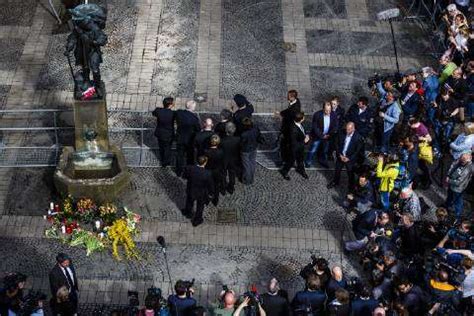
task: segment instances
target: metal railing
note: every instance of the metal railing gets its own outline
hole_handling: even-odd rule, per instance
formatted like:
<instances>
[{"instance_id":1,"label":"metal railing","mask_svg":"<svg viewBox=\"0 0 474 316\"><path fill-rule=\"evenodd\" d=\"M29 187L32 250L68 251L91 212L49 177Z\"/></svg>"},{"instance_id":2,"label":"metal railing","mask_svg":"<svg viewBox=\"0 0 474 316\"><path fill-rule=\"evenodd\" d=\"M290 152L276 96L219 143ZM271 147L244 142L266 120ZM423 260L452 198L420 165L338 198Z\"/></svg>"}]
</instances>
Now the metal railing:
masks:
<instances>
[{"instance_id":1,"label":"metal railing","mask_svg":"<svg viewBox=\"0 0 474 316\"><path fill-rule=\"evenodd\" d=\"M74 142L74 122L72 109L37 109L33 110L0 110L0 167L53 167L57 165L64 146L72 146ZM158 146L154 133L156 121L149 111L113 109L108 111L109 135L110 143L121 148L129 167L159 167L158 152ZM276 144L278 137L278 122L274 120L270 113L260 113L255 115L261 122L262 133L268 140L267 144L258 151L263 155L275 153L278 149ZM217 121L220 113L207 112L197 113L203 117L210 117Z\"/></svg>"}]
</instances>

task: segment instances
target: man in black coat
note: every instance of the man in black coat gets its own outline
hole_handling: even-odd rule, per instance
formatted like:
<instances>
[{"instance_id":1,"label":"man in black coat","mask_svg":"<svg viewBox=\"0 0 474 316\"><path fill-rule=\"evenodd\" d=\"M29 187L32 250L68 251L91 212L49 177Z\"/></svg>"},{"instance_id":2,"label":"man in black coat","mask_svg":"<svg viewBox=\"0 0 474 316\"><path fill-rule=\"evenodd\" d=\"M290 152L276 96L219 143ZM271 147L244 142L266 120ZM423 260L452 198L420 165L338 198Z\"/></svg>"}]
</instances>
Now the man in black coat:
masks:
<instances>
[{"instance_id":1,"label":"man in black coat","mask_svg":"<svg viewBox=\"0 0 474 316\"><path fill-rule=\"evenodd\" d=\"M78 293L79 289L75 269L73 265L69 256L63 253L59 253L56 257L57 262L49 274L49 279L51 292L53 300L56 301L56 296L58 289L64 286L68 289L70 294L69 297L74 306L74 309L77 310L78 300Z\"/></svg>"},{"instance_id":2,"label":"man in black coat","mask_svg":"<svg viewBox=\"0 0 474 316\"><path fill-rule=\"evenodd\" d=\"M211 118L206 118L203 122L203 129L196 134L194 141L195 154L197 158L198 157L202 155L204 155L204 151L209 148L209 141L210 137L214 134L213 127L213 122Z\"/></svg>"},{"instance_id":3,"label":"man in black coat","mask_svg":"<svg viewBox=\"0 0 474 316\"><path fill-rule=\"evenodd\" d=\"M163 100L163 108L156 108L152 113L153 116L157 118L157 124L155 132L155 136L157 137L161 164L162 167L167 167L171 162L171 147L174 136L174 113L171 109L174 105L174 98L168 97Z\"/></svg>"},{"instance_id":4,"label":"man in black coat","mask_svg":"<svg viewBox=\"0 0 474 316\"><path fill-rule=\"evenodd\" d=\"M284 110L275 114L280 116L281 120L281 126L280 133L281 131L280 140L280 154L283 161L287 160L291 152L289 145L289 132L290 128L294 121L295 117L297 113L301 112L301 104L298 98L298 94L296 90L290 90L288 93L288 107Z\"/></svg>"},{"instance_id":5,"label":"man in black coat","mask_svg":"<svg viewBox=\"0 0 474 316\"><path fill-rule=\"evenodd\" d=\"M253 106L246 98L246 97L240 94L236 94L233 99L237 107L233 114L233 119L235 126L236 124L237 131L237 135L241 136L240 135L243 131L244 127L243 126L243 120L246 118L252 118L252 115L254 111L254 107Z\"/></svg>"},{"instance_id":6,"label":"man in black coat","mask_svg":"<svg viewBox=\"0 0 474 316\"><path fill-rule=\"evenodd\" d=\"M223 151L224 155L224 176L225 188L231 195L234 191L236 177L240 172L240 138L234 135L236 131L235 124L231 122L227 122L225 129L226 135L221 141L221 147Z\"/></svg>"},{"instance_id":7,"label":"man in black coat","mask_svg":"<svg viewBox=\"0 0 474 316\"><path fill-rule=\"evenodd\" d=\"M369 107L369 101L367 97L361 96L356 104L352 105L347 112L345 118L346 122L353 122L358 133L367 140L373 132L374 126L374 112Z\"/></svg>"},{"instance_id":8,"label":"man in black coat","mask_svg":"<svg viewBox=\"0 0 474 316\"><path fill-rule=\"evenodd\" d=\"M291 304L293 309L293 315L307 315L307 310L312 311L313 315L323 315L325 309L325 305L327 298L326 294L322 288L321 282L319 278L315 276L311 276L306 282L306 288L304 291L300 291L296 293Z\"/></svg>"},{"instance_id":9,"label":"man in black coat","mask_svg":"<svg viewBox=\"0 0 474 316\"><path fill-rule=\"evenodd\" d=\"M269 283L267 293L262 294L260 297L261 304L267 315L278 316L290 316L290 305L288 299L288 292L279 289L278 282L275 278L272 278Z\"/></svg>"},{"instance_id":10,"label":"man in black coat","mask_svg":"<svg viewBox=\"0 0 474 316\"><path fill-rule=\"evenodd\" d=\"M223 172L224 168L224 154L222 149L217 147L220 145L220 137L215 134L210 137L210 147L203 152L208 159L208 161L205 168L211 172L213 179L213 184L212 203L217 206L219 199L219 193L225 194L223 181L224 182Z\"/></svg>"},{"instance_id":11,"label":"man in black coat","mask_svg":"<svg viewBox=\"0 0 474 316\"><path fill-rule=\"evenodd\" d=\"M208 204L210 200L210 196L213 190L214 186L212 175L210 171L205 169L208 159L206 156L199 156L197 159L197 165L189 166L185 169L184 176L187 180L186 195L186 205L182 212L187 218L192 218L192 226L199 226L203 221L203 216L204 206ZM194 202L196 202L196 212L193 213Z\"/></svg>"},{"instance_id":12,"label":"man in black coat","mask_svg":"<svg viewBox=\"0 0 474 316\"><path fill-rule=\"evenodd\" d=\"M194 164L195 160L194 153L194 139L200 128L200 123L199 118L195 112L196 102L192 100L186 103L186 109L180 109L175 112L177 144L176 169L177 176L181 176L185 166Z\"/></svg>"},{"instance_id":13,"label":"man in black coat","mask_svg":"<svg viewBox=\"0 0 474 316\"><path fill-rule=\"evenodd\" d=\"M355 168L363 158L363 154L364 146L363 139L355 129L355 126L353 122L348 122L346 125L346 134L339 137L339 141L336 150L336 168L333 180L329 183L328 188L332 188L339 185L341 171L344 166L347 172L348 178L349 190L351 193L354 189L355 183Z\"/></svg>"},{"instance_id":14,"label":"man in black coat","mask_svg":"<svg viewBox=\"0 0 474 316\"><path fill-rule=\"evenodd\" d=\"M326 168L328 167L327 162L327 156L329 147L329 143L332 139L338 132L338 127L337 116L332 110L330 102L325 102L322 110L315 112L312 119L312 123L311 130L309 135L312 141L305 163L308 168L312 165L314 156L316 155L320 144L323 146L323 152L322 157L318 160L322 166Z\"/></svg>"},{"instance_id":15,"label":"man in black coat","mask_svg":"<svg viewBox=\"0 0 474 316\"><path fill-rule=\"evenodd\" d=\"M284 162L283 167L280 172L285 180L290 180L290 177L288 175L289 170L293 167L296 160L296 171L301 174L303 178L308 179L308 176L305 170L304 161L304 149L305 143L309 142L309 136L305 132L302 123L304 120L304 113L300 112L296 114L295 119L293 123L289 129L289 144L291 151L289 156Z\"/></svg>"}]
</instances>

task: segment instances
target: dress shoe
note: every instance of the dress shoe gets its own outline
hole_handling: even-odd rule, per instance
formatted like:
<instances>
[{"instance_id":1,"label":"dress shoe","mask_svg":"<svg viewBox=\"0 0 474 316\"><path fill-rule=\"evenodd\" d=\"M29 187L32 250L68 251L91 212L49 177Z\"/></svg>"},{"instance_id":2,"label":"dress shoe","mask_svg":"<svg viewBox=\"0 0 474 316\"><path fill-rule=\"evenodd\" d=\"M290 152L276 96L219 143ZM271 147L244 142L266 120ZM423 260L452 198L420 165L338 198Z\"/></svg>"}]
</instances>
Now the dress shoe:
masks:
<instances>
[{"instance_id":1,"label":"dress shoe","mask_svg":"<svg viewBox=\"0 0 474 316\"><path fill-rule=\"evenodd\" d=\"M287 173L285 173L281 170L279 171L281 175L282 175L284 179L288 181L289 179L290 181L290 178Z\"/></svg>"},{"instance_id":2,"label":"dress shoe","mask_svg":"<svg viewBox=\"0 0 474 316\"><path fill-rule=\"evenodd\" d=\"M203 223L203 219L202 218L200 219L193 219L192 222L191 221L193 227L196 227Z\"/></svg>"},{"instance_id":3,"label":"dress shoe","mask_svg":"<svg viewBox=\"0 0 474 316\"><path fill-rule=\"evenodd\" d=\"M309 179L309 177L307 173L303 170L302 171L298 171L299 174L305 179Z\"/></svg>"}]
</instances>

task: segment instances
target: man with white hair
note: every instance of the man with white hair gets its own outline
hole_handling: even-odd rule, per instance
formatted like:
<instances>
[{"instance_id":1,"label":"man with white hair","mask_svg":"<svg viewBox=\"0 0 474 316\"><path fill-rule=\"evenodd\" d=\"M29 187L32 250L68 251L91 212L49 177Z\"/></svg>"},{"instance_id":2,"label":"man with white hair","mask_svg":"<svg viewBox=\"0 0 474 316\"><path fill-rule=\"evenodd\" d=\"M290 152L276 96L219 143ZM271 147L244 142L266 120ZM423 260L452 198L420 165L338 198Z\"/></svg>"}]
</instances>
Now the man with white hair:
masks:
<instances>
[{"instance_id":1,"label":"man with white hair","mask_svg":"<svg viewBox=\"0 0 474 316\"><path fill-rule=\"evenodd\" d=\"M268 284L268 291L260 296L260 301L261 299L263 309L266 311L267 315L278 316L288 316L290 312L290 308L288 298L288 293L280 289L278 280L276 278L272 278Z\"/></svg>"},{"instance_id":2,"label":"man with white hair","mask_svg":"<svg viewBox=\"0 0 474 316\"><path fill-rule=\"evenodd\" d=\"M399 201L399 207L395 206L396 211L400 213L407 213L412 215L415 221L421 221L421 206L420 201L418 195L414 192L412 188L407 187L402 189L399 196L400 200Z\"/></svg>"},{"instance_id":3,"label":"man with white hair","mask_svg":"<svg viewBox=\"0 0 474 316\"><path fill-rule=\"evenodd\" d=\"M460 220L463 212L463 195L471 180L473 171L472 164L472 154L469 150L463 153L459 159L453 162L447 174L446 183L448 187L448 191L446 203L446 207L450 209L454 207L455 214L458 221Z\"/></svg>"},{"instance_id":4,"label":"man with white hair","mask_svg":"<svg viewBox=\"0 0 474 316\"><path fill-rule=\"evenodd\" d=\"M176 132L177 151L176 162L176 173L179 177L182 175L185 165L193 165L195 161L194 156L194 139L200 128L200 122L199 118L195 112L196 102L192 100L186 102L186 109L180 109L175 112L175 118L177 127Z\"/></svg>"}]
</instances>

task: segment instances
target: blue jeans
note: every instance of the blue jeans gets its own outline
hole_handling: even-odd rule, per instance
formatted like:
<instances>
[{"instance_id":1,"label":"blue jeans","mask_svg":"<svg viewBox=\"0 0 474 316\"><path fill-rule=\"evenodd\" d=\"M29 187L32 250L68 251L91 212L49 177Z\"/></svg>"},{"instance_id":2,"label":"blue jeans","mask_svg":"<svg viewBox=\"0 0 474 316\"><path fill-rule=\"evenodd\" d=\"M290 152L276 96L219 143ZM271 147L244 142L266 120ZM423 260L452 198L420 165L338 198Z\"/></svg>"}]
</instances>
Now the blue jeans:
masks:
<instances>
[{"instance_id":1,"label":"blue jeans","mask_svg":"<svg viewBox=\"0 0 474 316\"><path fill-rule=\"evenodd\" d=\"M447 208L451 208L454 204L454 209L456 217L456 219L460 219L462 215L463 211L463 193L459 193L455 192L448 188L448 191L446 203Z\"/></svg>"},{"instance_id":2,"label":"blue jeans","mask_svg":"<svg viewBox=\"0 0 474 316\"><path fill-rule=\"evenodd\" d=\"M390 192L380 192L380 196L382 207L384 211L388 211L390 207Z\"/></svg>"},{"instance_id":3,"label":"blue jeans","mask_svg":"<svg viewBox=\"0 0 474 316\"><path fill-rule=\"evenodd\" d=\"M435 138L433 144L435 148L439 151L441 151L441 146L444 145L446 146L449 142L449 138L451 137L454 127L454 122L450 122L444 123L444 124L438 121L435 121L434 132L435 130Z\"/></svg>"},{"instance_id":4,"label":"blue jeans","mask_svg":"<svg viewBox=\"0 0 474 316\"><path fill-rule=\"evenodd\" d=\"M466 116L465 120L468 121L474 119L474 102L473 102L466 104Z\"/></svg>"},{"instance_id":5,"label":"blue jeans","mask_svg":"<svg viewBox=\"0 0 474 316\"><path fill-rule=\"evenodd\" d=\"M313 160L315 155L316 154L320 144L322 143L323 147L323 160L326 161L327 159L328 145L328 141L320 140L315 140L311 145L305 161L305 164L309 166L312 165Z\"/></svg>"},{"instance_id":6,"label":"blue jeans","mask_svg":"<svg viewBox=\"0 0 474 316\"><path fill-rule=\"evenodd\" d=\"M389 151L390 147L390 141L393 130L393 128L383 133L382 138L382 145L381 150L383 153L387 153Z\"/></svg>"}]
</instances>

